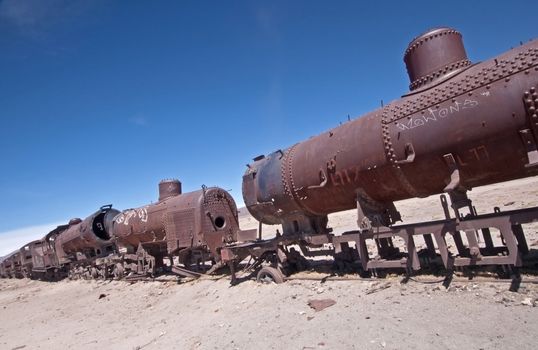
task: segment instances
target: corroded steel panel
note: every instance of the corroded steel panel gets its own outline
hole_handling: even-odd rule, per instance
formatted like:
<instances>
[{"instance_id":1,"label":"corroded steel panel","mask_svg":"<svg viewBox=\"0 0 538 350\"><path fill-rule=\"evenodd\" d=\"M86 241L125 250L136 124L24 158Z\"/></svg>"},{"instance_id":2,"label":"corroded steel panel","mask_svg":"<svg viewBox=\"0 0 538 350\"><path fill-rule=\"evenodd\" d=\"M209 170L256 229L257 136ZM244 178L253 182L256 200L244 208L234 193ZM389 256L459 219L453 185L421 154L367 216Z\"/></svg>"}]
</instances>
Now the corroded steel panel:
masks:
<instances>
[{"instance_id":1,"label":"corroded steel panel","mask_svg":"<svg viewBox=\"0 0 538 350\"><path fill-rule=\"evenodd\" d=\"M195 233L195 211L193 207L189 209L171 211L167 213L165 218L168 250L173 251L182 248L191 247Z\"/></svg>"},{"instance_id":2,"label":"corroded steel panel","mask_svg":"<svg viewBox=\"0 0 538 350\"><path fill-rule=\"evenodd\" d=\"M174 196L180 195L182 191L182 185L180 181L176 179L165 179L167 180L162 180L159 184L159 201L161 201Z\"/></svg>"},{"instance_id":3,"label":"corroded steel panel","mask_svg":"<svg viewBox=\"0 0 538 350\"><path fill-rule=\"evenodd\" d=\"M125 210L119 214L114 219L113 228L112 232L115 239L122 245L129 245L133 247L137 247L139 243L161 241L165 240L165 236L164 217L166 212L167 206L165 202L158 202L160 203L145 206L138 208Z\"/></svg>"}]
</instances>

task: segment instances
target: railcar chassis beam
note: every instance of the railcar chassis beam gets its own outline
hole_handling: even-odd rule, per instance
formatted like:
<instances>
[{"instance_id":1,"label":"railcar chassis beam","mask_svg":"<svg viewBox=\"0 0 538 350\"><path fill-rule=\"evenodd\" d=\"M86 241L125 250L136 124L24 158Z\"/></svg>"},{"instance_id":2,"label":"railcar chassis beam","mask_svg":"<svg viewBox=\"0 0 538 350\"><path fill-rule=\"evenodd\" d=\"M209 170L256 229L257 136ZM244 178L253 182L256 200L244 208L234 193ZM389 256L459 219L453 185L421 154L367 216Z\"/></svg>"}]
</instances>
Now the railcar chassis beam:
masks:
<instances>
[{"instance_id":1,"label":"railcar chassis beam","mask_svg":"<svg viewBox=\"0 0 538 350\"><path fill-rule=\"evenodd\" d=\"M486 265L504 265L518 267L522 266L522 256L530 253L521 225L538 221L538 207L529 208L502 212L497 207L493 213L481 215L476 215L473 208L473 213L465 217L455 218L411 224L397 225L389 227L375 227L365 230L347 232L332 239L336 252L340 252L342 243L354 242L358 251L362 268L368 270L403 267L409 271L422 269L415 241L416 236L422 236L426 247L426 251L430 257L440 256L443 266L450 271L456 267ZM402 238L407 251L396 258L387 255L378 242L385 240L390 240L396 237ZM370 238L378 244L378 255L372 259L366 243ZM500 244L494 245L490 229L495 229L499 231ZM456 254L450 251L447 242L448 237L453 239L456 249ZM441 202L446 212L448 212L446 198L441 195Z\"/></svg>"},{"instance_id":2,"label":"railcar chassis beam","mask_svg":"<svg viewBox=\"0 0 538 350\"><path fill-rule=\"evenodd\" d=\"M382 269L403 269L409 274L430 265L436 260L445 268L449 279L454 269L469 266L498 266L509 269L513 273L523 265L523 257L530 252L524 234L522 225L538 221L538 207L501 212L497 207L493 213L479 215L474 210L466 217L453 218L448 215L442 220L390 226L376 226L345 232L341 235L326 234L310 236L300 234L279 236L268 240L260 240L230 245L221 249L222 261L230 265L232 276L232 281L236 282L235 272L237 264L249 256L258 259L267 254L279 255L283 251L290 251L287 247L291 245L299 245L304 255L307 246L318 246L329 243L335 248L323 250L323 255L332 255L335 259L341 256L358 260L363 270L375 273ZM445 213L449 213L446 197L442 194L441 201ZM373 240L377 248L377 255L369 249L368 240ZM420 236L423 240L426 248L419 250L417 240ZM398 237L404 245L398 246L392 241ZM492 237L491 229L499 231L496 237ZM451 239L455 248L451 250Z\"/></svg>"}]
</instances>

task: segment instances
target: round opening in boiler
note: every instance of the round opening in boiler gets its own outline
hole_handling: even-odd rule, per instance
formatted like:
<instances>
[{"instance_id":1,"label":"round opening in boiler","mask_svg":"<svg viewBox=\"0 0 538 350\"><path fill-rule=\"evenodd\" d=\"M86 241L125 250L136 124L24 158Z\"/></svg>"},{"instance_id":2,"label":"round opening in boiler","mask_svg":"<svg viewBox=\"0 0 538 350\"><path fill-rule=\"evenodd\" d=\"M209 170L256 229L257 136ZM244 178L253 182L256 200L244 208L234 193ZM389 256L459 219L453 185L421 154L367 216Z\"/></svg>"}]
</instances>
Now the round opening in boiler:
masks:
<instances>
[{"instance_id":1,"label":"round opening in boiler","mask_svg":"<svg viewBox=\"0 0 538 350\"><path fill-rule=\"evenodd\" d=\"M220 229L224 227L226 222L224 218L220 216L219 216L215 218L214 223L217 228Z\"/></svg>"}]
</instances>

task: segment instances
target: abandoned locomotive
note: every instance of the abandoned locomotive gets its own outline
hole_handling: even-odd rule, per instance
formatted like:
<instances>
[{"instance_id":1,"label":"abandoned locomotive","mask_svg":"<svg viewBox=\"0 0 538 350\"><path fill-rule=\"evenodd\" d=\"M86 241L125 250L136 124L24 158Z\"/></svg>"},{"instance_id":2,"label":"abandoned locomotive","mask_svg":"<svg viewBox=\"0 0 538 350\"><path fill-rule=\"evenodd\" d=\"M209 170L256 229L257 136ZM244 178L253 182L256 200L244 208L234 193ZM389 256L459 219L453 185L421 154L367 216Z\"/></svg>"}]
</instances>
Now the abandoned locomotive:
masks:
<instances>
[{"instance_id":1,"label":"abandoned locomotive","mask_svg":"<svg viewBox=\"0 0 538 350\"><path fill-rule=\"evenodd\" d=\"M415 242L420 236L425 242L429 256L441 256L446 269L457 265L493 264L521 265L521 256L529 252L520 224L538 220L538 209L478 216L466 193L474 187L530 176L538 175L538 90L538 40L532 41L487 61L473 64L468 60L460 33L450 28L438 28L429 31L412 40L405 52L404 59L410 79L410 92L372 112L312 138L266 156L259 156L250 164L243 178L243 198L250 213L262 223L283 225L283 240L306 244L333 243L338 254L355 244L364 269L399 267L418 269L420 265ZM414 197L423 197L444 192L449 195L455 218L451 217L444 198L446 220L415 225L394 226L401 218L393 202ZM341 237L332 236L326 220L328 214L354 208L358 209L358 231L344 233ZM445 241L449 237L454 239L458 252L450 252ZM368 238L376 242L377 252L369 252L365 242ZM397 236L405 242L403 249L396 249L392 241ZM501 242L493 241L490 229L500 230Z\"/></svg>"},{"instance_id":2,"label":"abandoned locomotive","mask_svg":"<svg viewBox=\"0 0 538 350\"><path fill-rule=\"evenodd\" d=\"M474 187L531 176L538 175L538 40L531 41L485 62L472 64L467 57L460 32L450 28L436 28L412 40L404 54L404 59L410 79L410 92L381 108L319 135L268 155L256 157L243 176L243 196L247 209L260 224L259 230L242 231L239 226L237 209L233 198L224 190L214 187L183 194L178 180L161 181L158 203L119 212L107 205L85 220L73 220L9 256L0 265L0 276L11 277L42 275L56 277L67 274L94 277L123 276L127 273L153 274L169 266L172 271L184 275L193 275L191 266L212 262L211 272L227 263L230 267L233 280L235 266L249 256L255 261L249 267L260 270L258 276L281 282L289 265L299 266L303 256L331 255L339 262L360 262L361 269L403 268L409 271L420 269L423 263L437 260L450 272L457 266L486 265L521 266L529 251L521 225L538 220L538 207L478 215L466 193ZM452 215L445 195L440 196L445 216L443 220L396 225L402 219L393 202L403 199L426 196L445 193L450 197ZM357 230L333 234L328 224L327 214L357 208ZM262 224L282 225L282 234L267 240L261 239ZM298 246L303 254L295 250L292 245Z\"/></svg>"},{"instance_id":3,"label":"abandoned locomotive","mask_svg":"<svg viewBox=\"0 0 538 350\"><path fill-rule=\"evenodd\" d=\"M236 203L227 191L216 187L205 188L188 193L181 194L181 183L177 180L164 180L159 185L159 202L134 209L130 209L120 212L107 205L84 220L73 219L66 225L59 226L41 239L28 244L15 253L8 256L0 265L0 273L2 277L31 277L51 280L69 276L73 278L105 278L112 277L121 278L127 274L152 275L165 269L164 259L168 259L167 268L181 275L189 275L196 274L188 269L194 264L203 271L205 262L213 262L213 268L220 266L219 247L226 243L235 242L239 239L251 239L253 232L239 230Z\"/></svg>"}]
</instances>

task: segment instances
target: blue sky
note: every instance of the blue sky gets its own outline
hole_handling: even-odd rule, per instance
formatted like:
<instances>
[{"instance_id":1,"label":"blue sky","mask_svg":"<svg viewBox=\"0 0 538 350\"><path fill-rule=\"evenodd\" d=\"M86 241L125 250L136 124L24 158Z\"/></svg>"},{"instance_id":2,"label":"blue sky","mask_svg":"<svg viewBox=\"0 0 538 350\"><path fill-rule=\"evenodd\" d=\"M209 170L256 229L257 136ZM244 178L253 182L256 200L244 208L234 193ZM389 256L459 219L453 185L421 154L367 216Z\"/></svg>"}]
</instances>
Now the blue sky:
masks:
<instances>
[{"instance_id":1,"label":"blue sky","mask_svg":"<svg viewBox=\"0 0 538 350\"><path fill-rule=\"evenodd\" d=\"M101 205L111 203L119 209L141 206L157 199L157 182L163 178L180 178L184 192L197 189L202 185L218 185L229 190L241 206L241 178L246 165L253 157L285 147L337 125L349 116L356 117L405 93L409 83L402 57L406 46L413 37L432 27L450 26L462 31L469 58L473 61L484 60L537 36L535 1L521 2L516 6L490 1L408 2L306 1L131 1L1 0L0 5L0 160L0 232L65 221L72 217L85 217Z\"/></svg>"}]
</instances>

